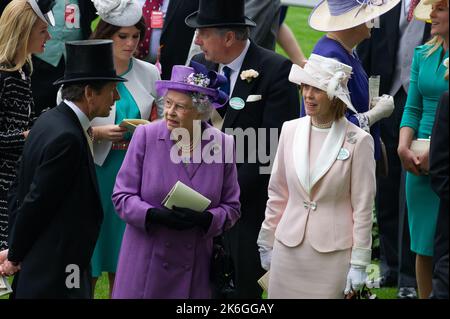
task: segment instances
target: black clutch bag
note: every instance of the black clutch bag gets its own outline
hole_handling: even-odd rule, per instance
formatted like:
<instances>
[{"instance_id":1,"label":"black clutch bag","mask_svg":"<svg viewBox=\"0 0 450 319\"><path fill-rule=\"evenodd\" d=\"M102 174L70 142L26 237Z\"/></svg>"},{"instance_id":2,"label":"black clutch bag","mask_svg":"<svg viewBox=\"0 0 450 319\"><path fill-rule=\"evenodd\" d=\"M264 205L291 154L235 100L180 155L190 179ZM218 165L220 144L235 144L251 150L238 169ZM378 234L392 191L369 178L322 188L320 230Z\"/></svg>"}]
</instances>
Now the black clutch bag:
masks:
<instances>
[{"instance_id":1,"label":"black clutch bag","mask_svg":"<svg viewBox=\"0 0 450 319\"><path fill-rule=\"evenodd\" d=\"M224 243L223 236L218 236L213 239L213 249L211 261L210 278L212 286L212 293L214 299L228 299L233 298L235 291L235 275L234 264L231 256L229 251L225 247Z\"/></svg>"}]
</instances>

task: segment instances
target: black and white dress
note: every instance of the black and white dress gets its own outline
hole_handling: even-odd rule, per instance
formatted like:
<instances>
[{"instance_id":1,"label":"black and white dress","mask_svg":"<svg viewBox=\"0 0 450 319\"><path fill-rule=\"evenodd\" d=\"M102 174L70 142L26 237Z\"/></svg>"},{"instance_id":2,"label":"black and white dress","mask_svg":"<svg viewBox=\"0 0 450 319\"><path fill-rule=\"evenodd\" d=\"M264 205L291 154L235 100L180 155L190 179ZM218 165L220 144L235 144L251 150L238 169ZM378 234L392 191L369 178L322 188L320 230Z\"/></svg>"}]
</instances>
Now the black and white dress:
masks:
<instances>
[{"instance_id":1,"label":"black and white dress","mask_svg":"<svg viewBox=\"0 0 450 319\"><path fill-rule=\"evenodd\" d=\"M7 200L7 195L11 185L15 179L17 164L22 153L23 146L25 142L23 132L29 130L32 124L34 117L34 105L31 92L31 82L28 69L24 67L24 71L9 72L0 70L0 250L7 248L8 221Z\"/></svg>"}]
</instances>

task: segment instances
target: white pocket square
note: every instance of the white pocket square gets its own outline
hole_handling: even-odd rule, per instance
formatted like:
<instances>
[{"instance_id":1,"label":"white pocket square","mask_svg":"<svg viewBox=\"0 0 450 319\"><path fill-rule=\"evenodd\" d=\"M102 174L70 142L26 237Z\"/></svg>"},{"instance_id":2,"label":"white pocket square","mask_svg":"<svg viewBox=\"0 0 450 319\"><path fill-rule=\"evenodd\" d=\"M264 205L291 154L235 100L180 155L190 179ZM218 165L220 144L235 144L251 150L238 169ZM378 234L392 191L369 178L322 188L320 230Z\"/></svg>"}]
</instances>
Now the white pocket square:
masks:
<instances>
[{"instance_id":1,"label":"white pocket square","mask_svg":"<svg viewBox=\"0 0 450 319\"><path fill-rule=\"evenodd\" d=\"M247 98L246 102L256 102L261 100L262 99L262 95L249 95Z\"/></svg>"}]
</instances>

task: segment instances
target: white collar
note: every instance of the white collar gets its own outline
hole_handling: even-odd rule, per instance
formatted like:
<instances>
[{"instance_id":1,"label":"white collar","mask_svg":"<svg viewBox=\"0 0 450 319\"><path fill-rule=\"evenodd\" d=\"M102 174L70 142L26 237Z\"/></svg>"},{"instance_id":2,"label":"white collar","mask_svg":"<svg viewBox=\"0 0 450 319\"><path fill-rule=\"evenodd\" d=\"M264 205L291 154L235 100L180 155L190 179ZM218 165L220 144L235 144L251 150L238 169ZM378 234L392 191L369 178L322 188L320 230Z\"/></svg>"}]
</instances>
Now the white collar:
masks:
<instances>
[{"instance_id":1,"label":"white collar","mask_svg":"<svg viewBox=\"0 0 450 319\"><path fill-rule=\"evenodd\" d=\"M89 118L86 116L84 112L80 110L80 109L76 104L71 101L65 99L64 102L67 105L73 110L79 120L80 123L84 131L87 131L90 126L91 126Z\"/></svg>"},{"instance_id":2,"label":"white collar","mask_svg":"<svg viewBox=\"0 0 450 319\"><path fill-rule=\"evenodd\" d=\"M298 122L293 145L294 150L293 153L296 173L304 190L310 195L314 186L328 171L336 160L340 150L345 140L345 136L347 128L347 121L344 117L334 122L322 146L314 167L310 173L309 153L310 151L309 142L310 144L311 119L309 116L305 116Z\"/></svg>"},{"instance_id":3,"label":"white collar","mask_svg":"<svg viewBox=\"0 0 450 319\"><path fill-rule=\"evenodd\" d=\"M249 49L251 43L250 40L247 40L246 45L244 49L238 57L230 63L225 65L221 64L220 71L222 71L224 66L226 66L230 68L233 72L239 72L239 71L241 68L246 55Z\"/></svg>"}]
</instances>

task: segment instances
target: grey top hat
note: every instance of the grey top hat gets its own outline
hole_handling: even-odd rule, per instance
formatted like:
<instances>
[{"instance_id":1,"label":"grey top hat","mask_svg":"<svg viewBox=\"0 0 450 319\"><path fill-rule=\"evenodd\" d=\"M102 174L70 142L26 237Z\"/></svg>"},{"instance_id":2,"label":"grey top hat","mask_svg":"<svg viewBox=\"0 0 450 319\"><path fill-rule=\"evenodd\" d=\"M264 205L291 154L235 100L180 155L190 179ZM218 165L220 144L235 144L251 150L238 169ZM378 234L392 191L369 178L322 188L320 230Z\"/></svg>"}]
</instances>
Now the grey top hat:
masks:
<instances>
[{"instance_id":1,"label":"grey top hat","mask_svg":"<svg viewBox=\"0 0 450 319\"><path fill-rule=\"evenodd\" d=\"M58 85L70 83L76 83L96 81L114 81L123 82L127 81L126 79L117 75L113 61L113 40L83 40L81 41L77 41L67 42L66 45L67 56L64 77L54 82L54 85Z\"/></svg>"}]
</instances>

